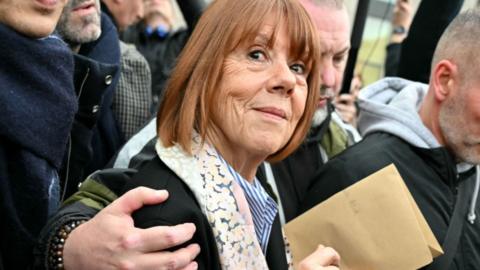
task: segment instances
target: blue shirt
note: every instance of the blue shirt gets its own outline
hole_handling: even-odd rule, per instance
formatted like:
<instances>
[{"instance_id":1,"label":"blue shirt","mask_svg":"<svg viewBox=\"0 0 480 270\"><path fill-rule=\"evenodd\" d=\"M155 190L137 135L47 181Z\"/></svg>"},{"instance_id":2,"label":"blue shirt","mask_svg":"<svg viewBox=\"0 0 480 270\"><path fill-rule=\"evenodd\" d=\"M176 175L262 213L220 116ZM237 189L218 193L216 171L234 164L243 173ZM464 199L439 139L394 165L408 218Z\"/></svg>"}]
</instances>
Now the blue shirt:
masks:
<instances>
[{"instance_id":1,"label":"blue shirt","mask_svg":"<svg viewBox=\"0 0 480 270\"><path fill-rule=\"evenodd\" d=\"M226 165L230 173L242 189L244 193L251 212L256 235L264 254L266 254L268 244L268 240L270 235L273 222L278 211L276 203L267 193L262 186L259 181L255 178L252 184L250 183L239 174L219 155L220 158Z\"/></svg>"}]
</instances>

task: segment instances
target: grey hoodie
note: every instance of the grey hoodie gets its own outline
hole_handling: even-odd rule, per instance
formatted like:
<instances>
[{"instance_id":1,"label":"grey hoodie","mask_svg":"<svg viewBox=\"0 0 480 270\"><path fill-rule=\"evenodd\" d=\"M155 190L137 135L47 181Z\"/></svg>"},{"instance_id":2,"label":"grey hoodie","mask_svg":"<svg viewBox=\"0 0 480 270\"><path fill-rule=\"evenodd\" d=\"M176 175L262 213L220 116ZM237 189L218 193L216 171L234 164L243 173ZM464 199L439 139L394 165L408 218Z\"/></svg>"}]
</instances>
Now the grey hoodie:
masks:
<instances>
[{"instance_id":1,"label":"grey hoodie","mask_svg":"<svg viewBox=\"0 0 480 270\"><path fill-rule=\"evenodd\" d=\"M358 101L360 109L360 114L358 122L358 129L363 136L373 132L380 131L387 132L403 139L416 147L427 148L435 148L441 146L429 129L425 127L419 116L418 111L422 101L426 94L428 89L428 85L421 83L414 82L399 78L392 78L383 79L361 90Z\"/></svg>"},{"instance_id":2,"label":"grey hoodie","mask_svg":"<svg viewBox=\"0 0 480 270\"><path fill-rule=\"evenodd\" d=\"M362 136L378 131L389 133L398 137L417 147L424 148L435 148L441 146L428 128L423 123L418 113L421 104L428 91L428 85L399 78L389 77L381 80L361 90L359 95L358 102L360 109L360 113L358 121L358 129ZM469 222L474 223L476 217L474 212L480 186L480 167L477 165L476 181L469 212L468 217ZM457 172L464 172L471 168L473 165L460 162L457 166Z\"/></svg>"}]
</instances>

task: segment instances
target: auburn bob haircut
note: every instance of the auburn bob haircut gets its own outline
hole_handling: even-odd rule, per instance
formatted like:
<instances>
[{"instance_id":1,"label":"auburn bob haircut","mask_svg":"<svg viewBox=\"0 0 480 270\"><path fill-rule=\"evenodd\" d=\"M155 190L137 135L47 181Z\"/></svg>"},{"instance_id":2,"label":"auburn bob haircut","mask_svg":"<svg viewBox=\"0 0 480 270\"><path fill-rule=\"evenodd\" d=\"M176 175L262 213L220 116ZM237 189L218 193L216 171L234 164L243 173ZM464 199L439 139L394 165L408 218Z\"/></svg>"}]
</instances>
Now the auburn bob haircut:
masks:
<instances>
[{"instance_id":1,"label":"auburn bob haircut","mask_svg":"<svg viewBox=\"0 0 480 270\"><path fill-rule=\"evenodd\" d=\"M200 18L190 38L178 59L177 64L166 87L157 117L158 135L164 146L171 146L175 143L180 144L185 151L191 154L191 143L193 132L199 132L203 143L206 138L207 131L212 123L211 111L216 106L215 101L219 91L218 86L222 76L223 64L226 56L245 41L254 40L268 15L272 15L277 22L282 22L286 25L290 43L290 52L293 57L304 60L305 64L311 68L307 79L308 91L305 110L290 139L283 148L268 157L267 161L278 161L286 157L300 145L309 129L311 120L315 110L320 87L319 65L320 49L317 31L308 14L297 0L214 0ZM274 43L276 28L271 38Z\"/></svg>"}]
</instances>

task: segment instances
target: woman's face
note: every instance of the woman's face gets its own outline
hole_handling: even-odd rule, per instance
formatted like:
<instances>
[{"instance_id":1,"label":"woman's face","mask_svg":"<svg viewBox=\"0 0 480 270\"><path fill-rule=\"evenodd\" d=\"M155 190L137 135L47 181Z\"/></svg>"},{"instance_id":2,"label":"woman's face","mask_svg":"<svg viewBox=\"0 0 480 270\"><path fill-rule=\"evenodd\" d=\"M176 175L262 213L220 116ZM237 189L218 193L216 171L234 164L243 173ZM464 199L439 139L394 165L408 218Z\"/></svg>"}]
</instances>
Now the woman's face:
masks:
<instances>
[{"instance_id":1,"label":"woman's face","mask_svg":"<svg viewBox=\"0 0 480 270\"><path fill-rule=\"evenodd\" d=\"M261 28L254 41L240 45L226 57L223 67L223 74L219 85L218 103L214 109L213 116L217 143L221 143L223 148L230 149L231 154L237 155L246 151L248 155L260 156L265 158L281 149L290 139L304 111L308 92L307 79L309 70L304 62L291 56L289 52L290 41L288 39L287 30L284 25L280 25L272 46L268 46L276 26L274 21L267 19L265 24Z\"/></svg>"},{"instance_id":2,"label":"woman's face","mask_svg":"<svg viewBox=\"0 0 480 270\"><path fill-rule=\"evenodd\" d=\"M68 0L0 0L0 22L4 23L19 32L31 37L38 38L47 36L53 32L64 7Z\"/></svg>"}]
</instances>

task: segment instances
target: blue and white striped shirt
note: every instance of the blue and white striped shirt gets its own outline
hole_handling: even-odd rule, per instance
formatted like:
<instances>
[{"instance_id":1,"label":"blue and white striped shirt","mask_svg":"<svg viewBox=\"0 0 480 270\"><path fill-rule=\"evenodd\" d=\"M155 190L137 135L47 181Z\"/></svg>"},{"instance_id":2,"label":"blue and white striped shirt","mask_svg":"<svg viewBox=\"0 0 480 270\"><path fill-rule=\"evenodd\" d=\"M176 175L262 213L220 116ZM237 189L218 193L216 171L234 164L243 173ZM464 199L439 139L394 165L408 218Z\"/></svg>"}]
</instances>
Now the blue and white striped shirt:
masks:
<instances>
[{"instance_id":1,"label":"blue and white striped shirt","mask_svg":"<svg viewBox=\"0 0 480 270\"><path fill-rule=\"evenodd\" d=\"M253 222L257 238L264 254L266 254L269 239L273 222L278 211L276 203L267 193L261 185L259 181L255 178L252 184L245 179L238 173L218 154L220 158L226 165L230 173L243 190L252 215Z\"/></svg>"}]
</instances>

